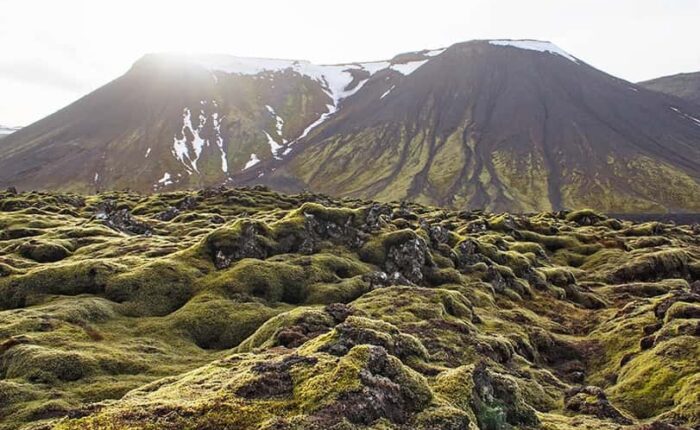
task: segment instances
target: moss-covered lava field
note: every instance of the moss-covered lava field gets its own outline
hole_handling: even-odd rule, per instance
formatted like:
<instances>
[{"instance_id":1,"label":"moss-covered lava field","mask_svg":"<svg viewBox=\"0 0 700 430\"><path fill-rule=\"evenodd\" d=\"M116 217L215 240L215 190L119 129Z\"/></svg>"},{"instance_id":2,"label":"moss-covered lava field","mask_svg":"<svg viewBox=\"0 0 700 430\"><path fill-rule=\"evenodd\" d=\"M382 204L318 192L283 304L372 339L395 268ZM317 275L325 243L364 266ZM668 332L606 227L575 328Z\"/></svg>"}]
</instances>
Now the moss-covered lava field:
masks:
<instances>
[{"instance_id":1,"label":"moss-covered lava field","mask_svg":"<svg viewBox=\"0 0 700 430\"><path fill-rule=\"evenodd\" d=\"M408 203L385 204L358 200L336 200L316 194L282 195L259 187L242 189L224 188L146 195L119 191L86 196L69 194L0 192L0 429L339 429L645 429L650 430L695 429L700 426L700 227L653 222L637 223L610 218L588 210L518 215L448 210Z\"/></svg>"}]
</instances>

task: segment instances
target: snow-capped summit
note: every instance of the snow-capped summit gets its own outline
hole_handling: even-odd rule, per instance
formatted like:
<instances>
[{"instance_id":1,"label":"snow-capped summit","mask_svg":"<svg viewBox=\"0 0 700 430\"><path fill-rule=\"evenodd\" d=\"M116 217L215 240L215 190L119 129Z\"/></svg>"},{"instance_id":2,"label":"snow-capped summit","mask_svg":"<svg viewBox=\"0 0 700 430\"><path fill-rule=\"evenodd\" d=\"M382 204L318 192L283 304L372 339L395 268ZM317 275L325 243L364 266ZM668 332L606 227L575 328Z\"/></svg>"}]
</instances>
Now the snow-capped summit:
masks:
<instances>
[{"instance_id":1,"label":"snow-capped summit","mask_svg":"<svg viewBox=\"0 0 700 430\"><path fill-rule=\"evenodd\" d=\"M577 59L553 43L546 41L533 40L529 39L517 40L502 39L500 40L489 40L488 42L492 45L517 48L521 49L537 51L559 55L572 61L578 63Z\"/></svg>"}]
</instances>

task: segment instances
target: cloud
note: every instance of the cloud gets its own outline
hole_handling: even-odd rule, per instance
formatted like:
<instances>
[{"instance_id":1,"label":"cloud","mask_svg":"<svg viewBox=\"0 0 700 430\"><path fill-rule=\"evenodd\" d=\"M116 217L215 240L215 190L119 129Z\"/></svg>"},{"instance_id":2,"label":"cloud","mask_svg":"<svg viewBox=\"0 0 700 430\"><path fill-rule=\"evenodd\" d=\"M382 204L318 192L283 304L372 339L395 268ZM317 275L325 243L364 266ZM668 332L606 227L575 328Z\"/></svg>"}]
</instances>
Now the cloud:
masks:
<instances>
[{"instance_id":1,"label":"cloud","mask_svg":"<svg viewBox=\"0 0 700 430\"><path fill-rule=\"evenodd\" d=\"M85 91L92 87L85 81L85 77L80 75L76 70L63 70L54 66L48 62L38 58L9 62L0 62L0 77L23 84L31 84L48 87L54 87L61 90L78 92Z\"/></svg>"}]
</instances>

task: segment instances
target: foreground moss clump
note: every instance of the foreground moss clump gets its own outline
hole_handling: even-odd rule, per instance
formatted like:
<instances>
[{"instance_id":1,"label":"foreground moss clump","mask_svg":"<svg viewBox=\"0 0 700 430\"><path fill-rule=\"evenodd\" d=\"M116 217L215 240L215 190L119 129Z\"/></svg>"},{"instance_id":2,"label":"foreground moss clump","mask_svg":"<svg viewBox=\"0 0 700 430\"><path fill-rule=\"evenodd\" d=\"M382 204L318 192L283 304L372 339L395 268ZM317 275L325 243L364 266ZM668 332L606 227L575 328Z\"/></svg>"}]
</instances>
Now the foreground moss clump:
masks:
<instances>
[{"instance_id":1,"label":"foreground moss clump","mask_svg":"<svg viewBox=\"0 0 700 430\"><path fill-rule=\"evenodd\" d=\"M309 194L283 195L263 189L220 189L147 195L123 192L84 196L38 193L0 193L0 429L536 429L692 428L700 425L700 248L698 227L622 221L589 210L521 215L453 211L407 203L383 204Z\"/></svg>"}]
</instances>

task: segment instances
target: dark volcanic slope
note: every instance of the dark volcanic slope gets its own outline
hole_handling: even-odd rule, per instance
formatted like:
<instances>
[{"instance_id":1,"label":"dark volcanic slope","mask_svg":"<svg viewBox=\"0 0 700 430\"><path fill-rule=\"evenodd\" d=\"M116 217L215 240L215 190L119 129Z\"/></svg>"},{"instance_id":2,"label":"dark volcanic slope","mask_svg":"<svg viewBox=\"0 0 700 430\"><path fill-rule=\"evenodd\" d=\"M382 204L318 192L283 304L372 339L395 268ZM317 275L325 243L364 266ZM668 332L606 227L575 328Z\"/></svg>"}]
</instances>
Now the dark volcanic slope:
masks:
<instances>
[{"instance_id":1,"label":"dark volcanic slope","mask_svg":"<svg viewBox=\"0 0 700 430\"><path fill-rule=\"evenodd\" d=\"M481 41L455 45L396 83L396 87L382 99L369 82L333 121L324 128L276 174L302 178L309 188L333 194L390 199L400 198L459 207L466 205L501 210L537 210L553 208L590 206L619 212L634 211L682 210L700 208L700 109L686 102L641 88L603 73L578 60L559 55Z\"/></svg>"},{"instance_id":2,"label":"dark volcanic slope","mask_svg":"<svg viewBox=\"0 0 700 430\"><path fill-rule=\"evenodd\" d=\"M658 78L638 83L639 85L652 90L676 96L700 105L700 71L693 73L684 73L668 76Z\"/></svg>"},{"instance_id":3,"label":"dark volcanic slope","mask_svg":"<svg viewBox=\"0 0 700 430\"><path fill-rule=\"evenodd\" d=\"M15 185L22 189L38 188L84 190L129 188L146 192L218 184L253 184L263 182L282 190L309 189L334 195L391 200L408 199L428 204L521 211L592 207L608 212L700 212L700 106L617 79L588 65L545 41L473 41L438 50L401 54L389 61L325 66L290 60L243 59L225 56L187 57L152 55L140 60L127 74L63 110L3 140L0 144L0 185Z\"/></svg>"},{"instance_id":4,"label":"dark volcanic slope","mask_svg":"<svg viewBox=\"0 0 700 430\"><path fill-rule=\"evenodd\" d=\"M310 123L316 120L332 101L317 82L295 73L281 72L272 77L226 73L208 68L183 58L165 55L149 55L140 60L126 74L56 113L4 139L0 145L0 184L15 184L21 188L87 190L130 188L149 192L167 186L190 187L223 182L233 170L241 170L253 157L264 159L272 156L268 133L281 144L285 136L297 136ZM288 109L296 115L286 121L284 135L276 131L276 119L269 109L283 115Z\"/></svg>"}]
</instances>

